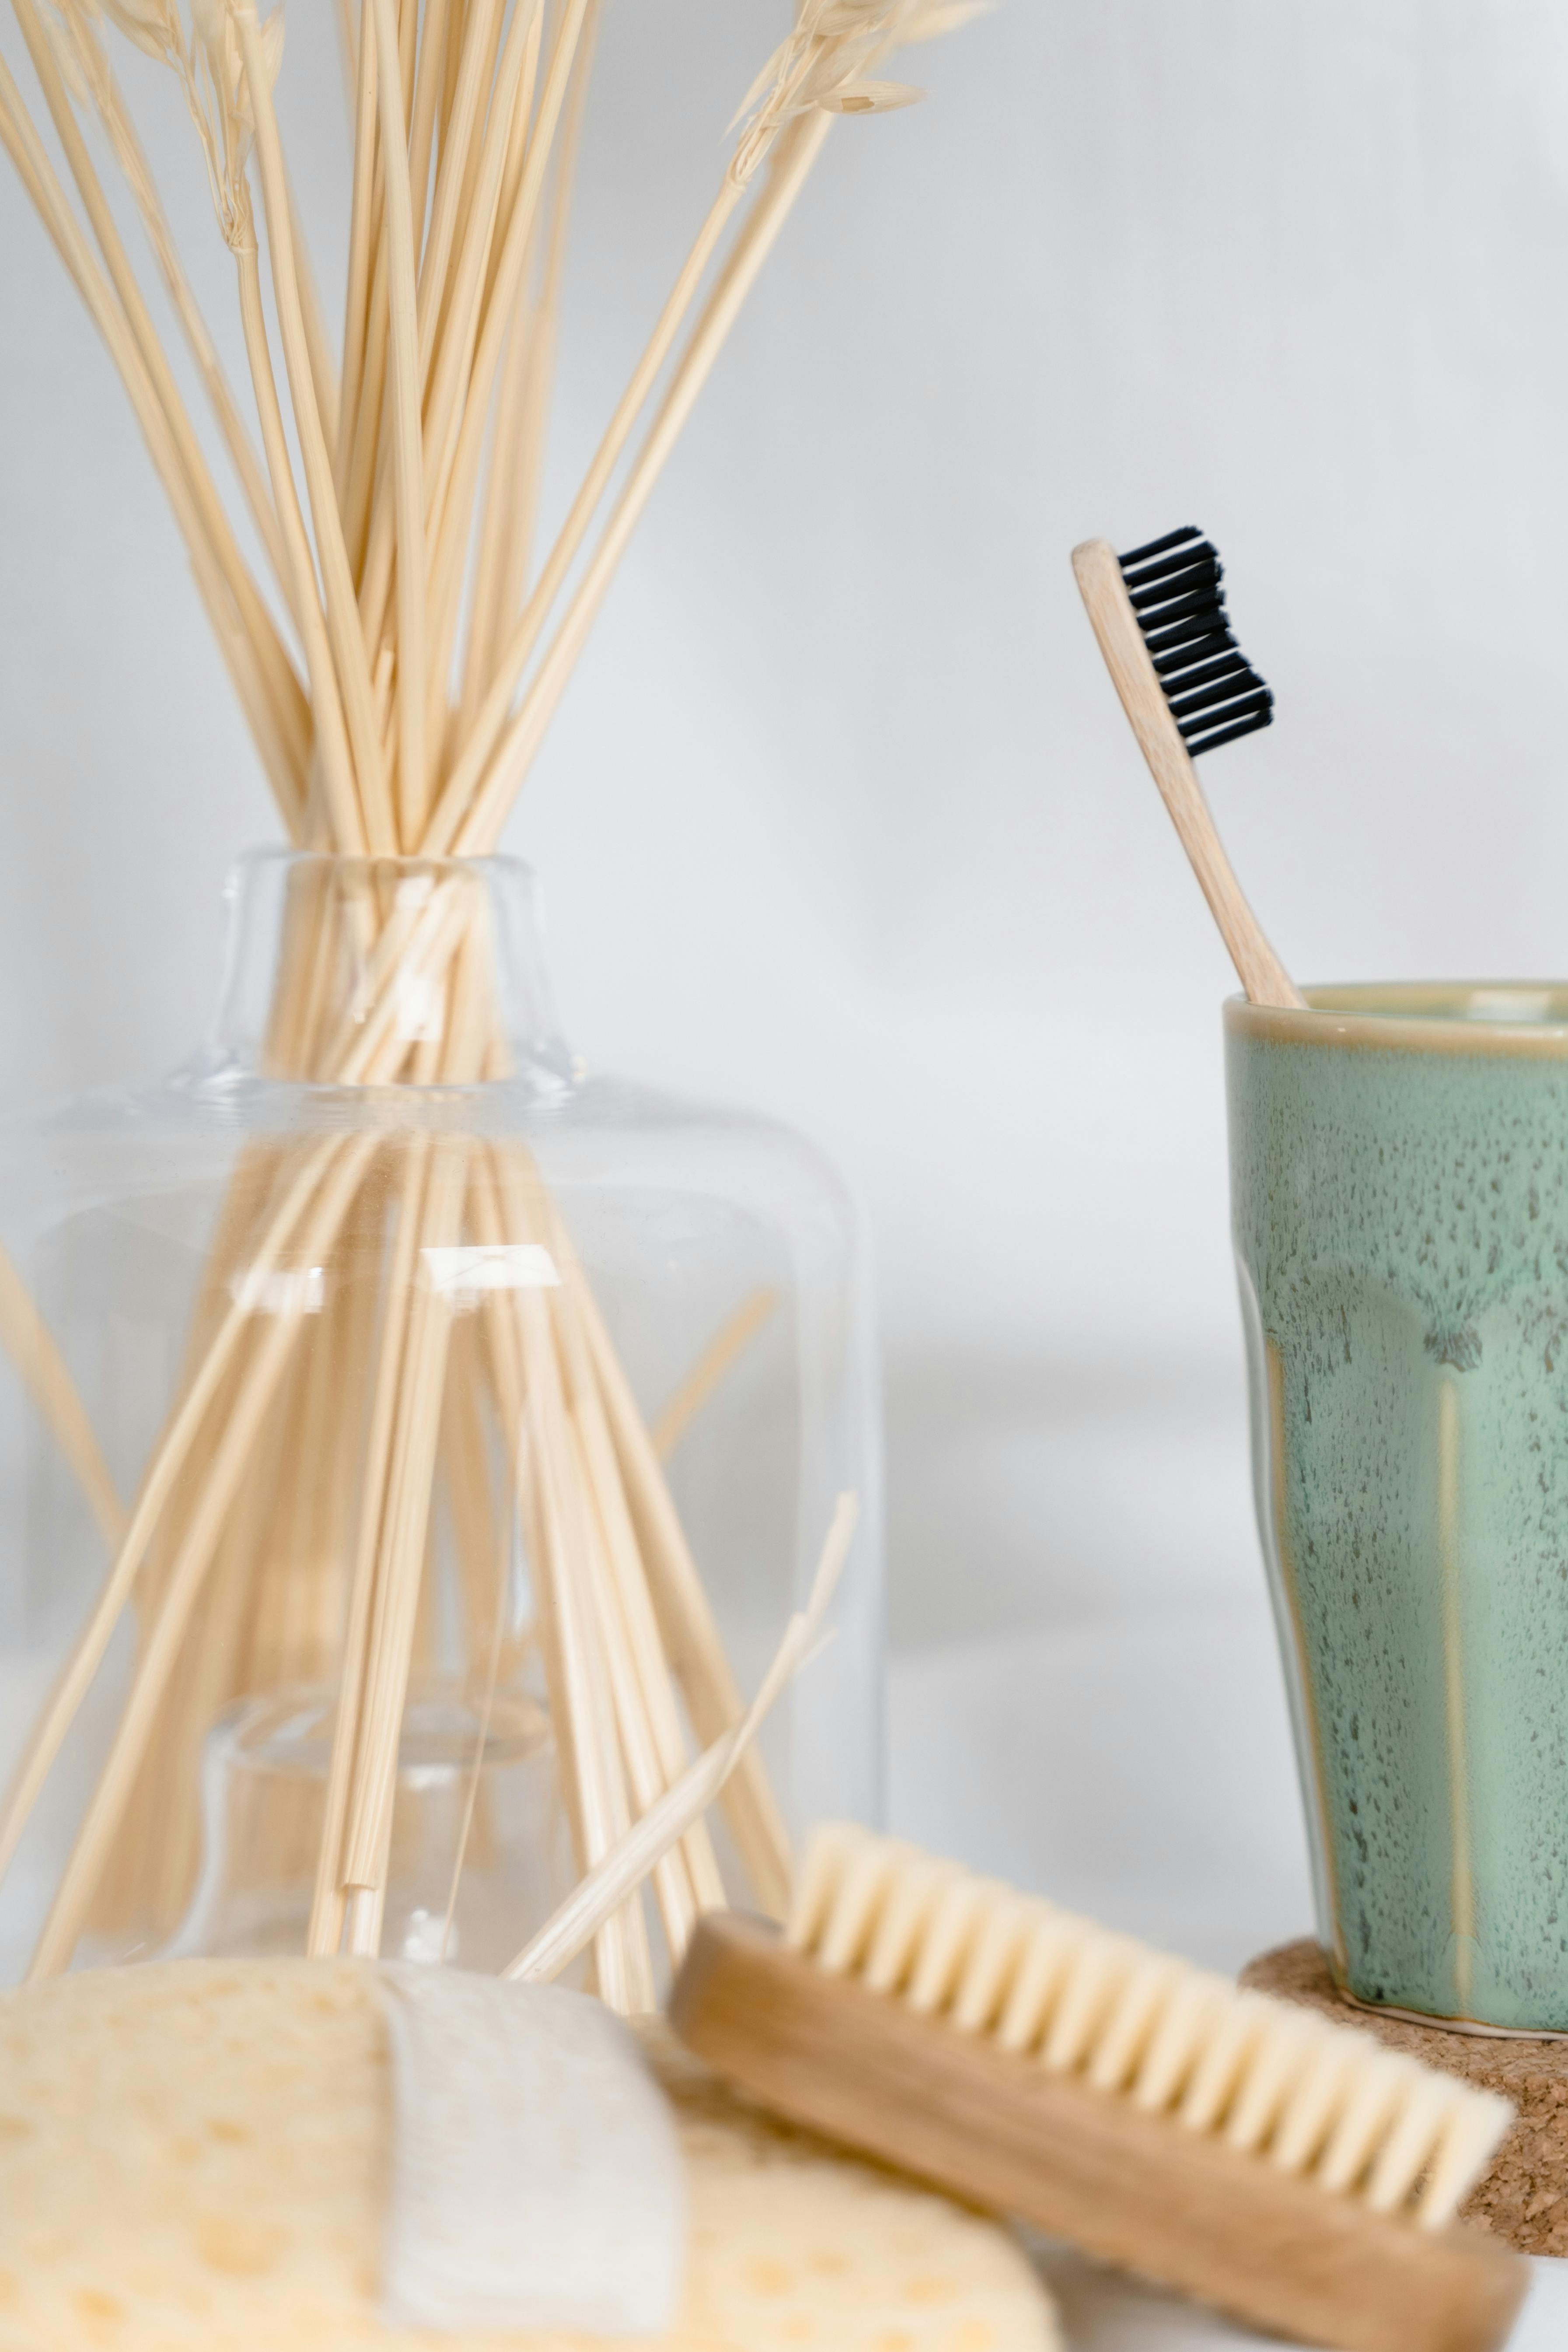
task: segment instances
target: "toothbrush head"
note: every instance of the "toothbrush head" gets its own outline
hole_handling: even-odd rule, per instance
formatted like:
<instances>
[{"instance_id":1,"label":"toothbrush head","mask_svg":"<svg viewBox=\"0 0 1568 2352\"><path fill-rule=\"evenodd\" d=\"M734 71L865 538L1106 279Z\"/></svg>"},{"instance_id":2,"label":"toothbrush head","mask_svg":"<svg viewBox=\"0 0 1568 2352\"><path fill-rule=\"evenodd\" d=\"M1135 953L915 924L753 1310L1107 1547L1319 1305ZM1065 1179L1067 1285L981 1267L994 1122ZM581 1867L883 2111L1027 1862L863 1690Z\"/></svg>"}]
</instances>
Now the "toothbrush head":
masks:
<instances>
[{"instance_id":1,"label":"toothbrush head","mask_svg":"<svg viewBox=\"0 0 1568 2352\"><path fill-rule=\"evenodd\" d=\"M1273 694L1238 649L1226 610L1222 567L1214 546L1195 529L1188 526L1117 557L1135 617L1187 753L1194 757L1269 725L1273 715Z\"/></svg>"}]
</instances>

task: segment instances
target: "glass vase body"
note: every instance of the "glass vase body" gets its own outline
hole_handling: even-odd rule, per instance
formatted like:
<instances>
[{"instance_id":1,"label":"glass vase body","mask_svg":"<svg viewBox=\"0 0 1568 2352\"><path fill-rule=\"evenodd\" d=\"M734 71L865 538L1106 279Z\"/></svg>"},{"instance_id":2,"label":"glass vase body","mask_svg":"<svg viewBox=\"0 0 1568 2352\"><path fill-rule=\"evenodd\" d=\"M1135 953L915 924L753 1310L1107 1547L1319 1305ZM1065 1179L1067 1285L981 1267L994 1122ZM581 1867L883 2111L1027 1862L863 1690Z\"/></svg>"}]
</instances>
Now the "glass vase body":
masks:
<instances>
[{"instance_id":1,"label":"glass vase body","mask_svg":"<svg viewBox=\"0 0 1568 2352\"><path fill-rule=\"evenodd\" d=\"M710 1854L698 1832L594 1948L602 1990L635 2008L718 1873L731 1899L776 1909L790 1833L825 1812L875 1818L879 1801L881 1630L875 1385L861 1276L844 1193L815 1151L771 1121L686 1104L581 1067L553 1020L529 872L510 860L360 862L267 852L243 861L228 888L225 984L209 1043L163 1086L89 1097L10 1123L0 1159L7 1386L0 1617L11 1739L25 1759L48 1692L74 1662L83 1690L0 1890L0 1965L127 1958L174 1948L375 1948L494 1965L741 1710L807 1590L838 1496L855 1495L859 1517L823 1647L782 1695L713 1822ZM489 1868L483 1953L463 1942L471 1880ZM542 1741L497 1735L521 1707L545 1727ZM129 1605L103 1609L116 1575Z\"/></svg>"}]
</instances>

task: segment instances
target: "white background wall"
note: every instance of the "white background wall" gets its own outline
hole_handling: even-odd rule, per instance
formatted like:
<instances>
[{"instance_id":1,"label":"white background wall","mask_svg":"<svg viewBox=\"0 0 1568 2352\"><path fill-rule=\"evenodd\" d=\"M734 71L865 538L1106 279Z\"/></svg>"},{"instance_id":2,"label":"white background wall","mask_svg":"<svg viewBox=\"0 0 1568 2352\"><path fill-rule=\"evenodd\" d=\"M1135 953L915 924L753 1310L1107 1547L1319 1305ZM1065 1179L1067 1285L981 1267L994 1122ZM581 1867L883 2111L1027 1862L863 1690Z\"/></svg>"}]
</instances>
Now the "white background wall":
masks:
<instances>
[{"instance_id":1,"label":"white background wall","mask_svg":"<svg viewBox=\"0 0 1568 2352\"><path fill-rule=\"evenodd\" d=\"M1568 968L1562 740L1568 20L1546 0L1321 0L1310 9L1201 0L1009 0L986 20L904 61L927 105L839 128L662 488L510 832L546 880L560 998L574 1041L595 1061L786 1115L826 1144L860 1192L875 1234L887 1343L895 1628L900 1642L1254 1589L1238 1347L1227 1247L1217 1008L1230 975L1093 652L1065 559L1092 531L1124 545L1196 520L1221 545L1241 641L1278 690L1277 728L1209 761L1205 776L1248 887L1300 977ZM268 807L121 395L12 178L0 175L0 1088L50 1091L170 1065L205 1018L217 885L232 851L271 832ZM554 489L589 449L722 167L724 121L783 26L776 0L612 0L574 247ZM294 0L281 94L324 277L340 267L344 173L327 0ZM150 138L214 312L230 316L230 285L186 128L165 97Z\"/></svg>"}]
</instances>

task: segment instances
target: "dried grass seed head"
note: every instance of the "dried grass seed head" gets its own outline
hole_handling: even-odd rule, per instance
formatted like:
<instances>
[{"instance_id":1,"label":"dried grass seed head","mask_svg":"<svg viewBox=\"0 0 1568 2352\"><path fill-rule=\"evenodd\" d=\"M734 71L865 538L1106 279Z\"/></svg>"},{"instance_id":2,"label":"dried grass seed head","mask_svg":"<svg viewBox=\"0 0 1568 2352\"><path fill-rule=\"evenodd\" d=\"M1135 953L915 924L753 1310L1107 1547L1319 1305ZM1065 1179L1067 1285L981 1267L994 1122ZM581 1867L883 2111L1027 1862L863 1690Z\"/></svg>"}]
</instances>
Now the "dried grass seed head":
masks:
<instances>
[{"instance_id":1,"label":"dried grass seed head","mask_svg":"<svg viewBox=\"0 0 1568 2352\"><path fill-rule=\"evenodd\" d=\"M239 40L226 0L192 0L188 30L176 0L52 0L72 36L79 64L76 81L92 74L95 55L108 79L97 24L105 16L137 50L167 65L176 75L202 146L213 203L226 242L237 251L251 247L255 235L247 170L254 127ZM284 17L279 6L259 26L269 84L276 81L283 52Z\"/></svg>"},{"instance_id":2,"label":"dried grass seed head","mask_svg":"<svg viewBox=\"0 0 1568 2352\"><path fill-rule=\"evenodd\" d=\"M731 124L746 124L731 166L731 178L743 186L754 174L786 122L813 110L846 113L882 112L914 102L923 94L910 86L870 78L869 68L901 46L933 38L981 13L988 0L800 0L795 27L750 88Z\"/></svg>"},{"instance_id":3,"label":"dried grass seed head","mask_svg":"<svg viewBox=\"0 0 1568 2352\"><path fill-rule=\"evenodd\" d=\"M192 0L191 71L186 81L187 100L203 142L215 205L226 241L235 251L247 250L256 241L247 167L255 131L254 113L239 35L227 0ZM258 25L260 42L269 89L276 82L284 52L284 16L280 5Z\"/></svg>"},{"instance_id":4,"label":"dried grass seed head","mask_svg":"<svg viewBox=\"0 0 1568 2352\"><path fill-rule=\"evenodd\" d=\"M170 0L103 0L103 12L126 39L147 56L168 63L176 50L183 47L183 32L177 13ZM95 17L100 13L95 5L91 12Z\"/></svg>"}]
</instances>

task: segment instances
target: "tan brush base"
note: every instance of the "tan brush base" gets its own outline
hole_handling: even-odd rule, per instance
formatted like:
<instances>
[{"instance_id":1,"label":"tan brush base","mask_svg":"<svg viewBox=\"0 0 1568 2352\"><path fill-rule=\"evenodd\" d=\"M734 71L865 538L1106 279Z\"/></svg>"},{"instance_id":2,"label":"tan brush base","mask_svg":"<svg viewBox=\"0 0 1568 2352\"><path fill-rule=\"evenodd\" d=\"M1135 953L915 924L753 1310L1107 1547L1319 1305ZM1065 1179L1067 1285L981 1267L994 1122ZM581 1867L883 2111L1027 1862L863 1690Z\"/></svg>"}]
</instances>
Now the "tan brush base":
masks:
<instances>
[{"instance_id":1,"label":"tan brush base","mask_svg":"<svg viewBox=\"0 0 1568 2352\"><path fill-rule=\"evenodd\" d=\"M1568 2257L1568 2040L1498 2038L1447 2030L1370 2011L1343 1998L1335 1985L1327 1955L1313 1939L1302 1939L1267 1953L1249 1963L1239 1979L1242 1985L1319 2010L1337 2021L1363 2027L1384 2043L1475 2085L1504 2095L1518 2107L1518 2119L1488 2174L1461 2209L1462 2216L1524 2253Z\"/></svg>"},{"instance_id":2,"label":"tan brush base","mask_svg":"<svg viewBox=\"0 0 1568 2352\"><path fill-rule=\"evenodd\" d=\"M984 2207L1014 2214L1086 2250L1303 2343L1351 2352L1496 2352L1506 2339L1529 2278L1525 2267L1483 2234L1456 2227L1431 2235L1277 2171L1269 2164L1065 2074L1055 2074L930 2019L787 1949L776 1930L730 1913L700 1920L670 2000L669 2021L681 2039L717 2072L783 2115Z\"/></svg>"}]
</instances>

